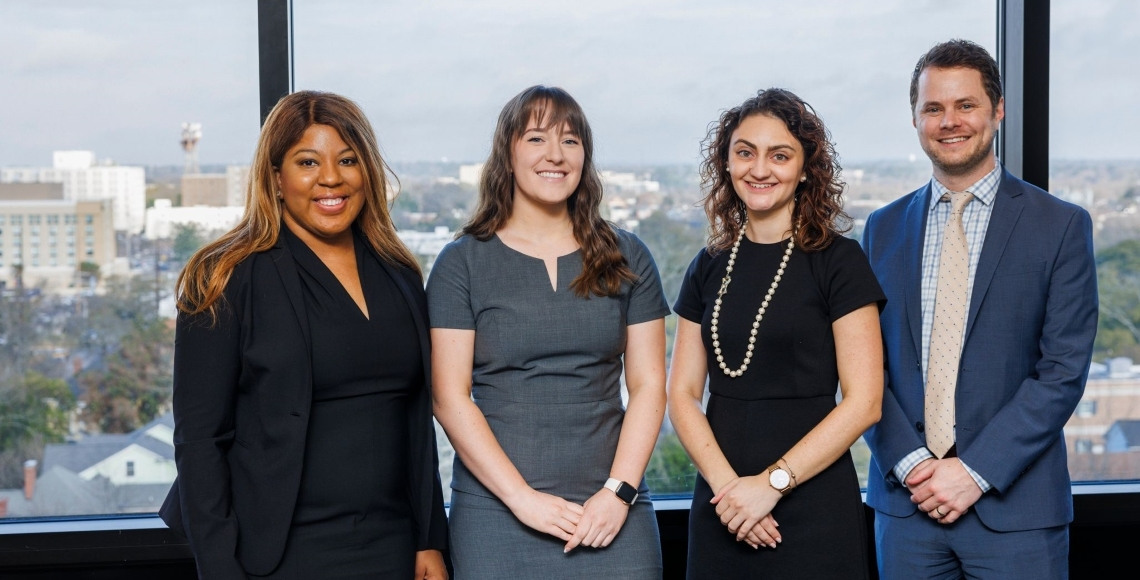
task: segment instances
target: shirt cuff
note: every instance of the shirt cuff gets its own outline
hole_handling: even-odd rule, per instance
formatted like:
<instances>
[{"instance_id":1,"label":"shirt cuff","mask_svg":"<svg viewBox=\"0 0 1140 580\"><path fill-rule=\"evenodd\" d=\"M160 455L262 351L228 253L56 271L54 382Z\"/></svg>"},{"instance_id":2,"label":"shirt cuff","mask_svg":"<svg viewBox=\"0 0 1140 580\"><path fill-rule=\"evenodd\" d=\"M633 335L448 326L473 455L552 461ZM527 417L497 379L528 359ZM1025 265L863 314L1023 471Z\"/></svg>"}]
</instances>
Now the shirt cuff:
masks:
<instances>
[{"instance_id":1,"label":"shirt cuff","mask_svg":"<svg viewBox=\"0 0 1140 580\"><path fill-rule=\"evenodd\" d=\"M921 447L905 456L894 467L893 472L900 483L905 487L905 480L910 471L920 463L927 459L934 458L934 456L926 447Z\"/></svg>"},{"instance_id":2,"label":"shirt cuff","mask_svg":"<svg viewBox=\"0 0 1140 580\"><path fill-rule=\"evenodd\" d=\"M959 458L959 462L969 474L982 491L983 494L989 491L992 487L982 476L973 470Z\"/></svg>"}]
</instances>

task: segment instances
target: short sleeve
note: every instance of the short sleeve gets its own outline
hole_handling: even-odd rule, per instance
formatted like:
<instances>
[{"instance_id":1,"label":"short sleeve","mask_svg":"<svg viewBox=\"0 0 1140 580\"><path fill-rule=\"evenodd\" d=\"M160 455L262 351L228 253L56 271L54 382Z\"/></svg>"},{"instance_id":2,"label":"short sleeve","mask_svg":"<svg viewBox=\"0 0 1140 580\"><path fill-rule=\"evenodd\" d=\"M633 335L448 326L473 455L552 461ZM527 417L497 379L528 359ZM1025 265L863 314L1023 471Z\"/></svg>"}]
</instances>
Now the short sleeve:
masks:
<instances>
[{"instance_id":1,"label":"short sleeve","mask_svg":"<svg viewBox=\"0 0 1140 580\"><path fill-rule=\"evenodd\" d=\"M662 318L669 314L669 308L664 293L658 269L650 252L641 240L631 233L619 230L619 234L624 240L625 256L630 267L637 279L632 285L629 292L628 310L626 314L627 324L631 325Z\"/></svg>"},{"instance_id":2,"label":"short sleeve","mask_svg":"<svg viewBox=\"0 0 1140 580\"><path fill-rule=\"evenodd\" d=\"M430 324L432 328L447 328L471 330L475 329L474 315L471 304L470 288L471 276L461 239L448 243L437 257L430 271L426 287Z\"/></svg>"},{"instance_id":3,"label":"short sleeve","mask_svg":"<svg viewBox=\"0 0 1140 580\"><path fill-rule=\"evenodd\" d=\"M880 311L886 300L885 295L878 282L860 245L855 240L839 236L833 243L833 248L829 254L825 270L826 276L823 286L826 290L830 321L833 322L866 305L876 303Z\"/></svg>"},{"instance_id":4,"label":"short sleeve","mask_svg":"<svg viewBox=\"0 0 1140 580\"><path fill-rule=\"evenodd\" d=\"M692 260L683 278L676 302L673 307L674 312L679 316L692 322L701 323L705 310L705 299L703 291L705 275L705 271L710 260L707 250L702 248Z\"/></svg>"}]
</instances>

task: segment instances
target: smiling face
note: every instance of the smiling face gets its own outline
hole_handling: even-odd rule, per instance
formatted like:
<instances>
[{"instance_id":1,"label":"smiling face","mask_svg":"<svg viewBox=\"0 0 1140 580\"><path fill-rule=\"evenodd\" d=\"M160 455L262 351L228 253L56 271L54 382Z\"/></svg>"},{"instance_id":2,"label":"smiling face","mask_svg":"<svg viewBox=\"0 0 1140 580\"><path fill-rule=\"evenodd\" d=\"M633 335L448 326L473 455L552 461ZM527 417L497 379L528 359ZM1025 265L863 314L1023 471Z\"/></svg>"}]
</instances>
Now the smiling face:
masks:
<instances>
[{"instance_id":1,"label":"smiling face","mask_svg":"<svg viewBox=\"0 0 1140 580\"><path fill-rule=\"evenodd\" d=\"M992 105L984 87L981 73L971 68L931 68L924 69L917 82L917 98L913 118L921 146L933 163L935 176L940 182L953 190L960 190L972 184L992 170L997 165L993 150L994 137L1004 116L1004 100L999 100L996 107Z\"/></svg>"},{"instance_id":2,"label":"smiling face","mask_svg":"<svg viewBox=\"0 0 1140 580\"><path fill-rule=\"evenodd\" d=\"M519 204L531 204L545 206L564 204L577 189L581 178L585 154L580 138L573 132L568 123L555 127L548 126L532 116L523 134L513 144L511 150L511 169L514 180L514 203L517 209Z\"/></svg>"},{"instance_id":3,"label":"smiling face","mask_svg":"<svg viewBox=\"0 0 1140 580\"><path fill-rule=\"evenodd\" d=\"M736 195L744 202L750 221L757 222L770 219L787 220L787 227L790 227L796 189L804 172L804 151L802 145L789 131L783 121L766 114L754 114L744 119L731 135L728 153L728 170Z\"/></svg>"},{"instance_id":4,"label":"smiling face","mask_svg":"<svg viewBox=\"0 0 1140 580\"><path fill-rule=\"evenodd\" d=\"M279 168L275 170L286 226L311 247L315 244L333 244L351 239L350 227L362 209L365 201L363 172L357 155L334 128L327 125L315 124L307 128L299 141L287 150Z\"/></svg>"}]
</instances>

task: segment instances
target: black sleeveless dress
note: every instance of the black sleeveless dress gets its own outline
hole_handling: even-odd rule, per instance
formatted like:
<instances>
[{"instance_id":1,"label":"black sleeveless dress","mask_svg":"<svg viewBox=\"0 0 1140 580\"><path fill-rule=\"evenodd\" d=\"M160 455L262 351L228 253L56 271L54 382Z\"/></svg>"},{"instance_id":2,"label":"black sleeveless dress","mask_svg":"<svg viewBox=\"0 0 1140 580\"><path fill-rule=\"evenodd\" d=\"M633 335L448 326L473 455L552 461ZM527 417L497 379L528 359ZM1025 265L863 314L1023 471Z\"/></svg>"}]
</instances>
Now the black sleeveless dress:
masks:
<instances>
[{"instance_id":1,"label":"black sleeveless dress","mask_svg":"<svg viewBox=\"0 0 1140 580\"><path fill-rule=\"evenodd\" d=\"M358 236L356 240L357 265L370 317L366 317L334 275L299 238L282 228L298 267L312 339L313 398L299 495L283 559L270 578L412 578L414 571L415 527L407 481L409 468L407 401L411 392L424 384L421 347L410 309L397 286Z\"/></svg>"},{"instance_id":2,"label":"black sleeveless dress","mask_svg":"<svg viewBox=\"0 0 1140 580\"><path fill-rule=\"evenodd\" d=\"M674 309L679 316L700 323L710 371L707 416L719 446L739 476L762 473L835 408L838 377L832 322L861 307L885 298L857 241L839 237L826 250L809 254L796 249L760 325L752 361L744 375L734 379L723 374L714 358L709 328L713 303L725 272L729 251L712 258L703 250L691 263ZM773 511L784 541L774 549L753 549L728 532L709 502L714 495L706 481L698 475L690 514L688 564L688 579L803 578L866 578L870 570L867 532L858 478L849 452L837 461L781 499ZM745 239L740 247L728 293L724 296L719 321L720 344L729 368L737 368L743 359L751 326L785 250L787 239L777 244L756 244Z\"/></svg>"}]
</instances>

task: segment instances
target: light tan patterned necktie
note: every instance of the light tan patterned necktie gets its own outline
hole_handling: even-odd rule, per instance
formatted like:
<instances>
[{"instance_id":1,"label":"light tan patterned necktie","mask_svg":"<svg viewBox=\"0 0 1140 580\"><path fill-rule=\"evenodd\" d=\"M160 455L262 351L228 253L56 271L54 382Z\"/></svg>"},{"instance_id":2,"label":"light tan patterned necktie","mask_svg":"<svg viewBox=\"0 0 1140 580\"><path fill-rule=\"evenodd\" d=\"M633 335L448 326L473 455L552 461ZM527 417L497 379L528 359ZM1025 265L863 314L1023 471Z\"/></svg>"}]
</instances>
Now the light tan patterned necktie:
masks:
<instances>
[{"instance_id":1,"label":"light tan patterned necktie","mask_svg":"<svg viewBox=\"0 0 1140 580\"><path fill-rule=\"evenodd\" d=\"M970 192L948 192L942 199L950 198L952 210L944 231L938 275L933 325L930 341L925 402L925 432L928 449L941 459L954 444L955 404L955 393L968 298L969 254L962 218L964 208L974 198Z\"/></svg>"}]
</instances>

